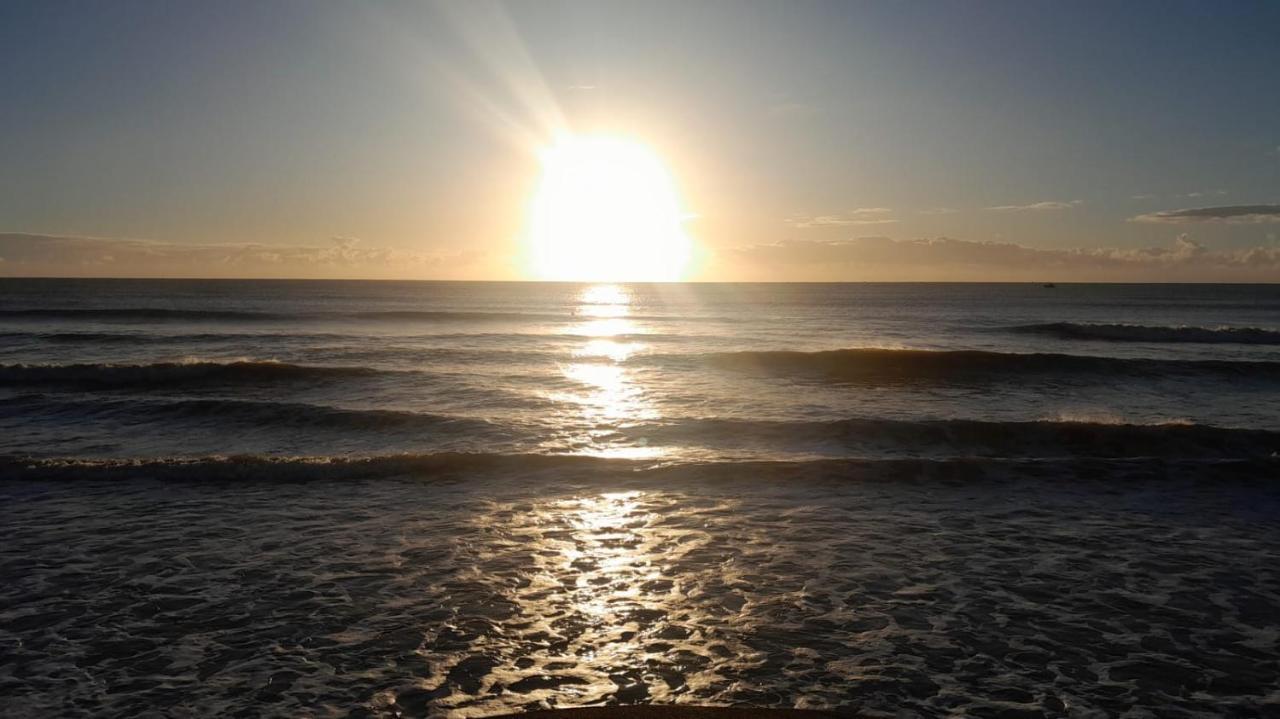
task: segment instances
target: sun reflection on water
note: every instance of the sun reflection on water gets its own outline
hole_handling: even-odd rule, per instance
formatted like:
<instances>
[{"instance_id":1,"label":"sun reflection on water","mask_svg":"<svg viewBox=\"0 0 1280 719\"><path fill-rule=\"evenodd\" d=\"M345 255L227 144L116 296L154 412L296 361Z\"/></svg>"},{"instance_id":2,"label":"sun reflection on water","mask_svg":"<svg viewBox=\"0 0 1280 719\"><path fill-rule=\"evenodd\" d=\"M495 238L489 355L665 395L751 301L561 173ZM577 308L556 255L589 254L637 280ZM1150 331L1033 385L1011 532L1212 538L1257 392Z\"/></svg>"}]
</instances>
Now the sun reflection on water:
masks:
<instances>
[{"instance_id":1,"label":"sun reflection on water","mask_svg":"<svg viewBox=\"0 0 1280 719\"><path fill-rule=\"evenodd\" d=\"M643 490L580 493L496 503L476 517L477 531L491 539L485 554L475 556L475 580L490 585L494 593L473 595L485 634L459 646L451 640L478 623L461 616L435 644L446 644L423 654L431 669L422 686L435 687L458 681L474 682L473 691L441 693L434 708L438 716L462 717L499 714L524 709L604 703L706 701L727 685L718 667L752 655L739 641L731 617L707 591L732 577L731 557L718 552L702 557L712 537L702 529L704 512L716 517L732 516L732 502L688 503L683 495ZM684 566L685 581L674 582L673 573Z\"/></svg>"},{"instance_id":2,"label":"sun reflection on water","mask_svg":"<svg viewBox=\"0 0 1280 719\"><path fill-rule=\"evenodd\" d=\"M631 300L630 293L624 288L618 285L610 284L600 284L591 286L583 290L578 299L580 305L609 306L628 308Z\"/></svg>"},{"instance_id":3,"label":"sun reflection on water","mask_svg":"<svg viewBox=\"0 0 1280 719\"><path fill-rule=\"evenodd\" d=\"M622 317L608 317L606 318L595 318L578 323L569 330L569 334L588 337L613 337L637 333L637 327L632 321Z\"/></svg>"},{"instance_id":4,"label":"sun reflection on water","mask_svg":"<svg viewBox=\"0 0 1280 719\"><path fill-rule=\"evenodd\" d=\"M562 376L584 390L559 393L553 399L572 404L579 420L589 428L568 440L575 453L614 458L650 459L662 456L664 452L658 448L632 444L620 444L614 439L616 430L638 421L656 420L661 415L634 374L635 370L625 364L630 357L646 348L643 342L619 340L615 338L642 334L630 316L632 296L628 290L617 285L594 285L584 289L578 296L574 315L585 318L570 329L571 334L592 338L571 353L575 361L563 364L560 369Z\"/></svg>"},{"instance_id":5,"label":"sun reflection on water","mask_svg":"<svg viewBox=\"0 0 1280 719\"><path fill-rule=\"evenodd\" d=\"M574 351L574 357L604 357L616 362L623 362L645 347L642 343L634 342L621 342L610 339L596 339L588 342L581 348Z\"/></svg>"},{"instance_id":6,"label":"sun reflection on water","mask_svg":"<svg viewBox=\"0 0 1280 719\"><path fill-rule=\"evenodd\" d=\"M431 669L420 686L432 689L437 717L489 716L525 710L608 703L723 703L730 693L752 688L742 676L763 659L743 638L760 627L742 611L754 605L754 576L773 554L769 535L737 525L742 503L737 498L693 496L681 490L624 484L592 489L581 486L544 496L540 490L489 502L472 519L479 541L470 533L457 558L471 570L467 578L485 588L466 595L469 602L440 634L425 645L423 657ZM803 579L773 580L788 601Z\"/></svg>"},{"instance_id":7,"label":"sun reflection on water","mask_svg":"<svg viewBox=\"0 0 1280 719\"><path fill-rule=\"evenodd\" d=\"M659 572L637 548L641 541L634 529L637 522L643 523L643 513L638 511L638 499L644 494L637 491L602 493L597 497L585 497L572 500L567 513L567 522L579 536L586 540L564 554L564 569L578 571L575 580L574 598L578 611L593 617L604 617L619 604L635 600L638 590L638 581L659 577Z\"/></svg>"}]
</instances>

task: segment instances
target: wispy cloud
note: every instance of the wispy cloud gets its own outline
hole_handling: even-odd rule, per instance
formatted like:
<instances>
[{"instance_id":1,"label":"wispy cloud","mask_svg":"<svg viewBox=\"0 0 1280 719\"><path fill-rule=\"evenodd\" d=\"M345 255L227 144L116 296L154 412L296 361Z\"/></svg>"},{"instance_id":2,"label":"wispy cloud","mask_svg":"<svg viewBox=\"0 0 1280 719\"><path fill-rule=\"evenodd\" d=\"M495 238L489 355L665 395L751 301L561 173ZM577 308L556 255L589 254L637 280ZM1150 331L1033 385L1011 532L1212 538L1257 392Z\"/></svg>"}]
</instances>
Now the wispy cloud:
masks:
<instances>
[{"instance_id":1,"label":"wispy cloud","mask_svg":"<svg viewBox=\"0 0 1280 719\"><path fill-rule=\"evenodd\" d=\"M987 210L1005 212L1040 211L1063 210L1074 208L1082 204L1081 200L1072 200L1070 201L1043 201L1022 205L1007 205L995 206L986 208Z\"/></svg>"},{"instance_id":2,"label":"wispy cloud","mask_svg":"<svg viewBox=\"0 0 1280 719\"><path fill-rule=\"evenodd\" d=\"M1255 247L1232 250L1211 250L1183 234L1164 247L1045 249L1008 242L980 242L948 238L900 240L884 237L867 237L836 241L792 241L737 248L726 257L747 278L853 280L982 280L1041 281L1045 279L1085 281L1280 281L1280 247Z\"/></svg>"},{"instance_id":3,"label":"wispy cloud","mask_svg":"<svg viewBox=\"0 0 1280 719\"><path fill-rule=\"evenodd\" d=\"M932 208L918 209L915 214L922 215L940 215L953 214L959 211L958 209L947 207L934 207Z\"/></svg>"},{"instance_id":4,"label":"wispy cloud","mask_svg":"<svg viewBox=\"0 0 1280 719\"><path fill-rule=\"evenodd\" d=\"M485 259L480 253L445 255L367 245L355 237L336 237L317 245L201 244L115 238L19 233L0 233L1 273L9 276L40 275L145 277L154 276L215 277L445 277Z\"/></svg>"},{"instance_id":5,"label":"wispy cloud","mask_svg":"<svg viewBox=\"0 0 1280 719\"><path fill-rule=\"evenodd\" d=\"M1167 197L1176 198L1194 199L1215 196L1221 197L1230 194L1225 189L1217 189L1215 190L1195 191L1179 194L1168 195ZM1158 199L1159 195L1148 193L1131 195L1131 199L1138 200L1151 200Z\"/></svg>"},{"instance_id":6,"label":"wispy cloud","mask_svg":"<svg viewBox=\"0 0 1280 719\"><path fill-rule=\"evenodd\" d=\"M1169 210L1143 214L1128 219L1133 222L1180 224L1206 222L1247 223L1280 222L1280 205L1266 204L1262 205L1245 205L1223 206Z\"/></svg>"},{"instance_id":7,"label":"wispy cloud","mask_svg":"<svg viewBox=\"0 0 1280 719\"><path fill-rule=\"evenodd\" d=\"M877 208L861 208L852 210L839 214L811 216L795 216L788 219L788 223L797 228L852 226L890 224L898 222L889 216L893 211L889 208L875 207Z\"/></svg>"}]
</instances>

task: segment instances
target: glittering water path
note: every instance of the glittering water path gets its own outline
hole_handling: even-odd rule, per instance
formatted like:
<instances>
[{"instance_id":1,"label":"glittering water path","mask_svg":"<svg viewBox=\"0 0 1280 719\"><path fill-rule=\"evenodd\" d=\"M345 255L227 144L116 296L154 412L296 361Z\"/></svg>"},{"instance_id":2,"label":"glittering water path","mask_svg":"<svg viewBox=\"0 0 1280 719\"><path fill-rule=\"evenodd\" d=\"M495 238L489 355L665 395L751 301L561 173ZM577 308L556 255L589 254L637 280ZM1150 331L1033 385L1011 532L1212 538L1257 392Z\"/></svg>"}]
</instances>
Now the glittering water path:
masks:
<instances>
[{"instance_id":1,"label":"glittering water path","mask_svg":"<svg viewBox=\"0 0 1280 719\"><path fill-rule=\"evenodd\" d=\"M1108 465L1105 482L1089 462L1048 468L1032 461L977 469L963 463L889 462L691 467L641 472L617 462L359 479L240 478L175 481L142 467L130 479L81 468L79 481L22 471L0 484L0 513L7 535L0 549L0 691L4 716L166 716L177 715L464 716L597 703L667 702L856 709L872 715L1101 716L1145 708L1160 716L1258 716L1280 707L1280 578L1274 569L1280 538L1274 518L1280 499L1269 463L1240 466L1143 462Z\"/></svg>"}]
</instances>

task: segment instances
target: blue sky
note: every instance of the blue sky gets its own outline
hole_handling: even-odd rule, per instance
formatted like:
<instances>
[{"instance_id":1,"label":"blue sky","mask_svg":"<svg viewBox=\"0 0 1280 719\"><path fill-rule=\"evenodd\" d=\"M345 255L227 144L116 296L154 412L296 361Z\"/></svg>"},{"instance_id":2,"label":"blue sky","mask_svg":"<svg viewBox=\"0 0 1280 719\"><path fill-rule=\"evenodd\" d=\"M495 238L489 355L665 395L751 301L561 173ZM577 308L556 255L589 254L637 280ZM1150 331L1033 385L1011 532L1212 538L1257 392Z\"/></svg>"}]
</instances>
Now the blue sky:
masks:
<instances>
[{"instance_id":1,"label":"blue sky","mask_svg":"<svg viewBox=\"0 0 1280 719\"><path fill-rule=\"evenodd\" d=\"M163 246L179 275L183 247L260 246L299 258L310 248L328 258L310 266L226 267L218 272L391 276L416 257L410 276L516 277L513 253L537 171L537 151L556 121L571 129L642 138L667 164L692 215L688 230L706 250L705 277L769 279L769 268L749 266L763 251L779 279L982 278L970 260L939 256L914 270L874 266L852 246L869 236L910 244L941 238L1048 252L1137 253L1152 248L1246 267L1242 279L1280 279L1267 254L1277 246L1280 193L1280 4L1257 2L909 2L523 2L519 3L137 2L83 3L41 1L0 7L0 273L130 272L121 260L139 240ZM1217 268L1128 266L1136 276L1234 278ZM334 248L358 249L362 264L333 264ZM37 236L61 237L62 245L40 251ZM996 262L990 278L1016 277ZM796 266L777 269L779 251ZM108 252L114 267L93 263Z\"/></svg>"}]
</instances>

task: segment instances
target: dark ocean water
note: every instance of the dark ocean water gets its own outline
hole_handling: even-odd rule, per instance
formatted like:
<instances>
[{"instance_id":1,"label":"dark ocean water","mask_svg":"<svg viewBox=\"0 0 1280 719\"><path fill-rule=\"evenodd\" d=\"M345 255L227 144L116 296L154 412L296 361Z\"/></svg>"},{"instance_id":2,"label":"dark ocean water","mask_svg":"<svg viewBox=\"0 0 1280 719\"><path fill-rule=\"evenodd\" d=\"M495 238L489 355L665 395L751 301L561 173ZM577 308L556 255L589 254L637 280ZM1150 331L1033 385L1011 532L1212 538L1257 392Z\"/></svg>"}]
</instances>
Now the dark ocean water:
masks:
<instances>
[{"instance_id":1,"label":"dark ocean water","mask_svg":"<svg viewBox=\"0 0 1280 719\"><path fill-rule=\"evenodd\" d=\"M0 285L0 452L63 457L169 457L213 454L322 455L463 452L583 454L667 461L705 460L989 456L1267 456L1280 447L1275 438L1255 430L1280 431L1280 288L1265 286L965 285L682 285L612 286L471 283L8 281Z\"/></svg>"},{"instance_id":2,"label":"dark ocean water","mask_svg":"<svg viewBox=\"0 0 1280 719\"><path fill-rule=\"evenodd\" d=\"M1280 713L1280 581L1272 567L1280 549L1280 286L1166 285L573 285L569 284L0 280L0 573L0 714L7 716L345 715L470 716L531 707L645 701L839 708L886 716L1257 716Z\"/></svg>"}]
</instances>

